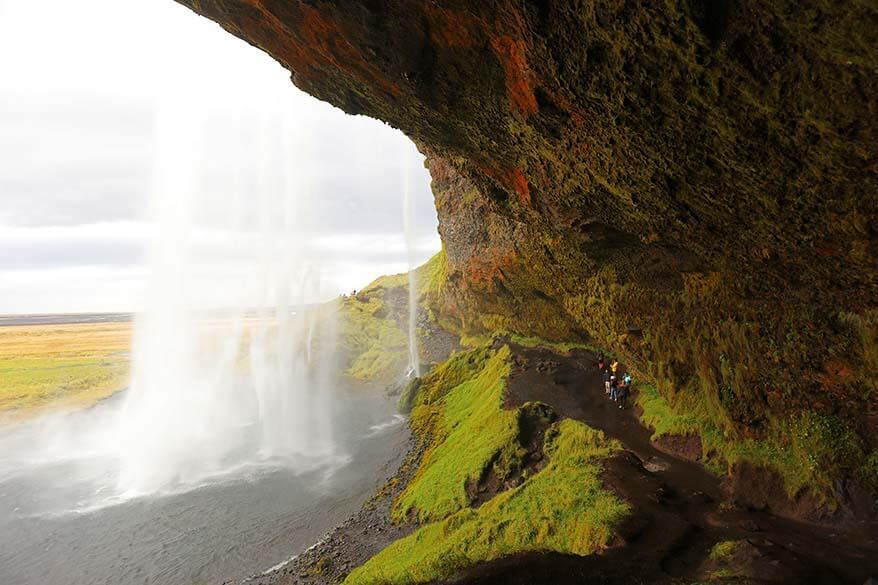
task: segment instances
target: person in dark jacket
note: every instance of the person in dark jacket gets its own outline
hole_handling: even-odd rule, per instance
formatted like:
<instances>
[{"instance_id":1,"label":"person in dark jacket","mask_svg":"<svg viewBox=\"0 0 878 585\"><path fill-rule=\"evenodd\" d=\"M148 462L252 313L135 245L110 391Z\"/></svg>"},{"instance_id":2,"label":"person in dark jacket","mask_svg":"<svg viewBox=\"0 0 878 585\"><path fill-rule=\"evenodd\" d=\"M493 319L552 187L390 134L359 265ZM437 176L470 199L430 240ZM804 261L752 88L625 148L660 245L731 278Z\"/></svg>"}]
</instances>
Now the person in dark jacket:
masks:
<instances>
[{"instance_id":1,"label":"person in dark jacket","mask_svg":"<svg viewBox=\"0 0 878 585\"><path fill-rule=\"evenodd\" d=\"M604 383L605 389L605 394L610 395L610 389L611 375L609 371L605 369L602 375Z\"/></svg>"},{"instance_id":2,"label":"person in dark jacket","mask_svg":"<svg viewBox=\"0 0 878 585\"><path fill-rule=\"evenodd\" d=\"M626 383L617 388L617 400L620 409L625 409L629 392L629 387Z\"/></svg>"},{"instance_id":3,"label":"person in dark jacket","mask_svg":"<svg viewBox=\"0 0 878 585\"><path fill-rule=\"evenodd\" d=\"M611 375L610 382L610 399L614 401L618 400L617 399L618 387L618 381L614 375Z\"/></svg>"}]
</instances>

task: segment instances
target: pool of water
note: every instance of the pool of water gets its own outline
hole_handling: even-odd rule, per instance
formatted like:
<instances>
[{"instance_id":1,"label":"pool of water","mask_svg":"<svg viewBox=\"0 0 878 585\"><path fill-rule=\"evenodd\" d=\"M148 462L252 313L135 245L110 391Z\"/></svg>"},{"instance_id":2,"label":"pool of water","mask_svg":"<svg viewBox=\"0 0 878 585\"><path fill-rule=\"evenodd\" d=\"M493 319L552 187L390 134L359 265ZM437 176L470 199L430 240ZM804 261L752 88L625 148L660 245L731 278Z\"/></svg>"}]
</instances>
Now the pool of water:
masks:
<instances>
[{"instance_id":1,"label":"pool of water","mask_svg":"<svg viewBox=\"0 0 878 585\"><path fill-rule=\"evenodd\" d=\"M150 496L121 497L108 488L114 475L113 462L82 448L68 458L62 444L49 451L33 447L46 441L47 429L66 428L54 441L68 440L78 430L102 424L119 402L114 399L87 411L56 416L51 419L0 428L0 582L5 585L168 584L234 583L277 565L310 546L334 526L355 512L376 488L397 469L407 446L408 431L403 417L396 414L395 400L378 391L341 389L333 395L333 434L336 445L333 457L323 460L312 458L300 461L261 461L235 467L197 484Z\"/></svg>"}]
</instances>

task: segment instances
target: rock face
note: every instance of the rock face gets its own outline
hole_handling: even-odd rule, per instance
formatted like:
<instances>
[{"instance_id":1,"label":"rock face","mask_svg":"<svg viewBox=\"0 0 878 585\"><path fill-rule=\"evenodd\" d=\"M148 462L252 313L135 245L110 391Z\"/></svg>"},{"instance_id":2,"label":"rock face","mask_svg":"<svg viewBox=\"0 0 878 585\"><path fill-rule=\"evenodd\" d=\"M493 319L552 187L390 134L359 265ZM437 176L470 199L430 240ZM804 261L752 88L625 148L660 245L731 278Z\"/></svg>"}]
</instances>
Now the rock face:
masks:
<instances>
[{"instance_id":1,"label":"rock face","mask_svg":"<svg viewBox=\"0 0 878 585\"><path fill-rule=\"evenodd\" d=\"M446 286L438 301L445 318L466 330L505 330L560 339L584 338L622 355L665 394L696 393L717 426L746 437L766 436L773 422L805 410L836 418L860 436L857 456L836 464L851 475L874 448L878 430L878 120L878 6L873 2L717 0L614 1L306 0L178 0L281 61L298 87L347 111L383 119L408 134L428 157L448 267Z\"/></svg>"}]
</instances>

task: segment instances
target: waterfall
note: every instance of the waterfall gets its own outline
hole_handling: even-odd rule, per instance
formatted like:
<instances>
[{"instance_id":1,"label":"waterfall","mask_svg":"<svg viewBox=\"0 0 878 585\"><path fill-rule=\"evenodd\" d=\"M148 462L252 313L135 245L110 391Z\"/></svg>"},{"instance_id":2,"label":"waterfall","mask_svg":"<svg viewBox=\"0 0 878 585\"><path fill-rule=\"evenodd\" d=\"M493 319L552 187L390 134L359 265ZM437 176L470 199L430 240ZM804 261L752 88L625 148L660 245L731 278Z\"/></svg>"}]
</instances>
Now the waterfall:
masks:
<instances>
[{"instance_id":1,"label":"waterfall","mask_svg":"<svg viewBox=\"0 0 878 585\"><path fill-rule=\"evenodd\" d=\"M409 310L408 329L409 351L409 376L420 377L420 359L417 338L417 317L418 313L417 298L417 288L415 268L415 247L416 229L414 207L411 195L410 172L410 148L405 148L403 163L403 221L407 255L408 275L408 306Z\"/></svg>"},{"instance_id":2,"label":"waterfall","mask_svg":"<svg viewBox=\"0 0 878 585\"><path fill-rule=\"evenodd\" d=\"M334 313L306 305L321 282L320 262L311 257L308 246L307 152L283 115L237 127L241 140L226 140L218 147L209 132L233 132L175 95L160 104L157 129L155 176L152 192L152 217L157 229L148 251L146 310L135 321L131 385L112 440L119 462L118 491L138 495L194 484L242 466L258 464L301 466L322 464L336 456L330 423L332 376L336 370ZM284 111L280 103L264 111ZM201 180L208 175L215 179L208 185ZM225 180L215 180L220 168Z\"/></svg>"}]
</instances>

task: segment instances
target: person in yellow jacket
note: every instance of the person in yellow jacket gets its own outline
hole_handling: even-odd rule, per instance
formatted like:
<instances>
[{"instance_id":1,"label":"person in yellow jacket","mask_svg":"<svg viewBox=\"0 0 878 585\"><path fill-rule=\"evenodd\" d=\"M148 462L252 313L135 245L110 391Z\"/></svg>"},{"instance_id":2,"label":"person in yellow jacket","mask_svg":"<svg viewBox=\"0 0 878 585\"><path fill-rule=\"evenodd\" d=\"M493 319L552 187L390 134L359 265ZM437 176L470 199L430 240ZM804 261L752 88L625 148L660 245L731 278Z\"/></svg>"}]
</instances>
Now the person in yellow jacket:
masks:
<instances>
[{"instance_id":1,"label":"person in yellow jacket","mask_svg":"<svg viewBox=\"0 0 878 585\"><path fill-rule=\"evenodd\" d=\"M616 374L618 366L618 361L614 359L610 364L610 368L613 374Z\"/></svg>"}]
</instances>

